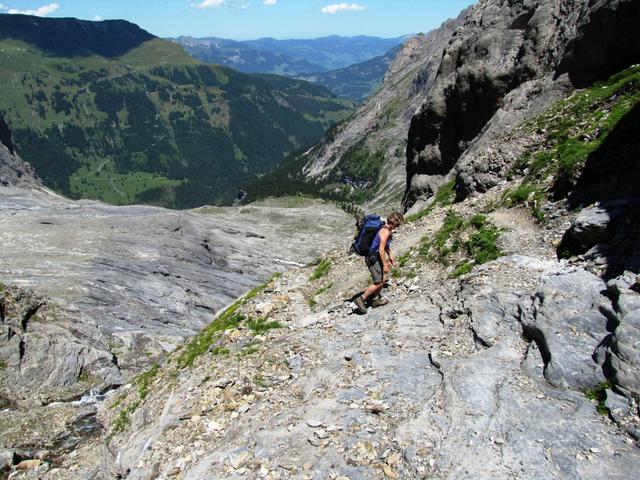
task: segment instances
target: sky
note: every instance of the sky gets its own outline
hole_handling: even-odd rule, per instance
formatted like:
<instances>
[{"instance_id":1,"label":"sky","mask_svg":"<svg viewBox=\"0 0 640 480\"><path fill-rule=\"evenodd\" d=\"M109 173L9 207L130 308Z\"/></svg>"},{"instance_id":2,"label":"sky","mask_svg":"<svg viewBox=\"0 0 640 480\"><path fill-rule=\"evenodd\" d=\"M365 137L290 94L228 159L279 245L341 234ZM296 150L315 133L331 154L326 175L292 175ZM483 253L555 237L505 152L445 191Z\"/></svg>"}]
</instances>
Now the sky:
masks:
<instances>
[{"instance_id":1,"label":"sky","mask_svg":"<svg viewBox=\"0 0 640 480\"><path fill-rule=\"evenodd\" d=\"M392 37L429 31L437 27L446 19L456 17L460 11L475 2L471 0L352 0L345 2L341 0L57 0L53 2L46 0L0 0L0 13L21 13L51 17L72 17L87 20L125 19L160 37L177 37L182 35L196 37L212 36L240 40L272 37L281 39L292 38L312 38L329 35L341 35L345 36L364 35Z\"/></svg>"}]
</instances>

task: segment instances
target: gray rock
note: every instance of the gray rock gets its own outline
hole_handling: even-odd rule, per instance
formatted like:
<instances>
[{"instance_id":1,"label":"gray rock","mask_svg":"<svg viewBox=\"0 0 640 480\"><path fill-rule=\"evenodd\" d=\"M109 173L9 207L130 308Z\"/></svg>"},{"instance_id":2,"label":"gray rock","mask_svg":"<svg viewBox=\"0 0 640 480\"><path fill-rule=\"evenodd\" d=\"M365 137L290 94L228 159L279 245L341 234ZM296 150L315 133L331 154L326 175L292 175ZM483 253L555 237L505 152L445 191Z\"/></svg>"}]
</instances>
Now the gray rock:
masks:
<instances>
[{"instance_id":1,"label":"gray rock","mask_svg":"<svg viewBox=\"0 0 640 480\"><path fill-rule=\"evenodd\" d=\"M343 239L347 245L352 222L348 215L326 204L297 208L268 207L208 208L181 212L146 206L117 207L90 201L73 202L52 194L31 190L0 188L0 213L3 219L0 241L13 255L0 257L0 283L20 286L21 297L30 289L43 305L23 329L21 317L1 325L0 356L9 366L0 384L11 393L6 397L17 399L35 398L34 393L41 392L45 402L77 396L76 382L84 377L91 386L108 387L122 383L122 377L137 373L210 322L217 311L276 272L311 260ZM320 225L316 221L319 214L326 219Z\"/></svg>"},{"instance_id":2,"label":"gray rock","mask_svg":"<svg viewBox=\"0 0 640 480\"><path fill-rule=\"evenodd\" d=\"M611 238L611 233L609 230L609 226L611 219L611 214L607 209L596 206L588 208L583 209L576 217L572 223L569 233L572 237L584 247L590 247L596 244L605 242Z\"/></svg>"},{"instance_id":3,"label":"gray rock","mask_svg":"<svg viewBox=\"0 0 640 480\"><path fill-rule=\"evenodd\" d=\"M294 376L300 375L299 374L303 365L303 359L300 355L296 354L288 358L287 361L288 366Z\"/></svg>"},{"instance_id":4,"label":"gray rock","mask_svg":"<svg viewBox=\"0 0 640 480\"><path fill-rule=\"evenodd\" d=\"M635 275L628 272L623 275L608 282L608 290L613 299L615 313L614 313L617 324L613 333L607 358L607 362L612 371L617 386L628 395L635 394L640 394L640 294L629 288L635 284Z\"/></svg>"},{"instance_id":5,"label":"gray rock","mask_svg":"<svg viewBox=\"0 0 640 480\"><path fill-rule=\"evenodd\" d=\"M457 197L462 198L476 192L484 192L503 181L514 159L526 152L528 138L506 139L503 134L543 109L553 101L568 95L574 86L587 78L604 77L636 62L640 54L640 37L628 19L640 13L637 2L629 0L600 1L587 3L577 0L569 0L561 4L550 0L528 1L490 0L474 5L460 21L461 27L455 30L444 49L436 76L428 85L427 98L411 120L407 151L407 180L404 204L407 209L421 196L432 193L423 189L429 183L426 178L414 183L414 177L426 175L435 178L457 172ZM605 31L625 31L626 35L601 35Z\"/></svg>"},{"instance_id":6,"label":"gray rock","mask_svg":"<svg viewBox=\"0 0 640 480\"><path fill-rule=\"evenodd\" d=\"M13 467L14 452L10 450L0 450L0 472L5 472L11 469L12 465Z\"/></svg>"},{"instance_id":7,"label":"gray rock","mask_svg":"<svg viewBox=\"0 0 640 480\"><path fill-rule=\"evenodd\" d=\"M41 181L37 177L34 170L31 165L21 160L15 152L12 140L12 133L3 116L0 114L0 186L9 186L32 187L43 188Z\"/></svg>"},{"instance_id":8,"label":"gray rock","mask_svg":"<svg viewBox=\"0 0 640 480\"><path fill-rule=\"evenodd\" d=\"M605 406L609 411L612 417L619 423L621 423L621 419L626 415L630 413L629 401L623 396L617 394L610 389L606 389L605 392L606 397L605 402Z\"/></svg>"},{"instance_id":9,"label":"gray rock","mask_svg":"<svg viewBox=\"0 0 640 480\"><path fill-rule=\"evenodd\" d=\"M609 300L601 294L606 287L603 281L594 275L582 270L564 271L562 269L545 277L541 287L530 303L522 302L520 320L525 335L537 342L545 364L544 376L552 385L581 390L594 387L605 380L601 367L593 359L595 351L608 334L607 327L608 319L600 310L600 306L608 304Z\"/></svg>"}]
</instances>

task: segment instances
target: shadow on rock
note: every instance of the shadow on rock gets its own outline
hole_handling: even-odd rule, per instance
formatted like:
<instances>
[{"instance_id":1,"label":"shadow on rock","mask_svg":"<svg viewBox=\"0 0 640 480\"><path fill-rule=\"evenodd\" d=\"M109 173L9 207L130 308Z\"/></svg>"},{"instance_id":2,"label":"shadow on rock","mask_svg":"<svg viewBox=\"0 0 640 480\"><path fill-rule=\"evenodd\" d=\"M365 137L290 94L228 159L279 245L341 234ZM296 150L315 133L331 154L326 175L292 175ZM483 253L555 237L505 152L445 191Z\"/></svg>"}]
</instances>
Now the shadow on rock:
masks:
<instances>
[{"instance_id":1,"label":"shadow on rock","mask_svg":"<svg viewBox=\"0 0 640 480\"><path fill-rule=\"evenodd\" d=\"M564 236L558 250L558 257L564 258L574 255L580 255L604 267L604 278L612 278L618 276L625 270L639 271L640 267L640 206L638 188L640 180L640 165L638 161L640 154L640 104L634 107L618 124L599 148L588 157L582 173L568 197L568 207L575 210L581 209L571 226ZM571 187L561 183L556 186L556 194Z\"/></svg>"}]
</instances>

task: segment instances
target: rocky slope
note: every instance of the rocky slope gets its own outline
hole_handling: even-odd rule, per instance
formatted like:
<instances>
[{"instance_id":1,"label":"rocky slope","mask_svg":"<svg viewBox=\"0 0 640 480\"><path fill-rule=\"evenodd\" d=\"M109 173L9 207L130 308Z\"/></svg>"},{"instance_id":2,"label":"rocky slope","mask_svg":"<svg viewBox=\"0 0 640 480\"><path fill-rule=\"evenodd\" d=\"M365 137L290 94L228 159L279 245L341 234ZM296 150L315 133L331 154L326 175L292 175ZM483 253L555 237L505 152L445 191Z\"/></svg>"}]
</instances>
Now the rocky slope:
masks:
<instances>
[{"instance_id":1,"label":"rocky slope","mask_svg":"<svg viewBox=\"0 0 640 480\"><path fill-rule=\"evenodd\" d=\"M334 244L336 236L346 235L352 220L344 213L320 202L297 206L253 206L245 208L210 208L178 212L152 207L114 207L90 201L73 202L48 192L2 187L0 191L0 235L4 253L0 261L0 405L4 408L0 422L4 448L37 449L54 444L73 447L75 435L83 436L84 424L92 425L96 410L89 397L80 402L75 402L93 389L103 392L118 386L165 355L209 322L218 310L274 273L312 260ZM317 214L327 221L318 225Z\"/></svg>"},{"instance_id":2,"label":"rocky slope","mask_svg":"<svg viewBox=\"0 0 640 480\"><path fill-rule=\"evenodd\" d=\"M442 52L442 59L436 74L427 86L428 99L411 120L407 149L407 185L403 203L408 209L420 198L428 198L434 195L443 178L452 175L458 175L457 185L461 197L476 191L484 191L500 182L505 173L501 168L500 151L510 149L509 155L523 153L523 145L504 147L503 133L536 114L559 98L565 97L576 87L582 87L640 61L640 39L632 20L640 14L638 2L623 0L587 2L580 0L547 1L483 0L467 12ZM499 152L494 158L479 158L481 152Z\"/></svg>"},{"instance_id":3,"label":"rocky slope","mask_svg":"<svg viewBox=\"0 0 640 480\"><path fill-rule=\"evenodd\" d=\"M11 130L2 115L0 115L0 185L5 186L13 186L34 187L40 185L40 181L36 177L35 173L31 165L22 161L15 153Z\"/></svg>"},{"instance_id":4,"label":"rocky slope","mask_svg":"<svg viewBox=\"0 0 640 480\"><path fill-rule=\"evenodd\" d=\"M555 247L566 232L580 224L584 231L596 231L599 223L585 220L590 211L573 212L551 203L556 215L542 225L523 207L498 206L509 185L502 185L484 195L447 207L436 205L429 215L401 229L397 235L398 265L386 293L392 302L363 316L355 315L350 300L367 284L368 276L360 258L348 257L342 248L328 255L320 265L290 271L237 302L208 329L170 356L161 368L149 370L109 399L99 415L104 428L101 441L84 441L71 455L53 459L44 452L28 470L15 473L13 478L168 478L187 479L224 478L523 478L630 478L640 466L638 400L640 389L637 316L640 308L637 273L628 272L605 283L596 273L598 266L580 256L558 261ZM441 238L453 214L476 223L481 212L484 224L499 228L499 257L454 277L455 265L468 254L459 251L445 264L433 260L435 239ZM442 245L454 253L456 241L468 244L474 235L454 230Z\"/></svg>"},{"instance_id":5,"label":"rocky slope","mask_svg":"<svg viewBox=\"0 0 640 480\"><path fill-rule=\"evenodd\" d=\"M425 99L426 91L423 84L436 73L440 59L439 55L459 21L452 19L427 35L418 35L407 40L391 63L379 90L365 101L349 119L333 128L313 147L284 162L275 172L260 179L256 187L249 189L250 194L261 196L275 190L274 186L290 184L289 191L303 191L360 202L367 199L371 208L395 207L400 199L406 183L406 135L412 115Z\"/></svg>"},{"instance_id":6,"label":"rocky slope","mask_svg":"<svg viewBox=\"0 0 640 480\"><path fill-rule=\"evenodd\" d=\"M413 119L411 132L444 133L460 112L483 114L482 135L469 139L481 121L453 129L457 145L442 137L417 152L417 136L409 146L422 170L410 179L407 201L417 213L396 235L397 261L386 294L392 302L363 316L354 315L352 300L369 282L362 260L346 255L347 242L312 266L290 270L237 299L201 331L163 359L149 345L154 364L102 398L58 403L12 405L8 394L1 417L0 467L17 479L44 479L372 478L631 478L640 465L640 242L638 183L640 67L627 65L634 54L633 46L611 60L622 71L592 86L593 76L611 73L599 59L578 53L598 25L623 25L638 2L545 2L484 0L441 31L446 49L409 76L412 87L434 93ZM71 298L95 277L105 280L85 287L107 299L106 305L86 301L69 318L78 323L86 303L93 315L109 312L108 324L87 324L100 333L114 321L124 332L108 332L125 344L136 332L135 319L163 318L148 328L163 334L200 313L202 303L181 297L181 291L150 282L163 279L203 295L214 295L201 283L183 284L202 272L200 256L215 262L215 248L202 246L202 231L219 227L226 234L223 214L210 227L197 211L161 215L184 215L180 252L191 251L186 266L180 253L170 253L166 272L135 237L160 238L162 251L175 252L176 230L154 224L152 208L107 216L104 206L60 203L50 221L40 197L13 191L6 192L3 236L19 254L9 272L28 273L44 291L65 281L50 268L76 255L86 261L111 245L113 257L73 279L64 292ZM2 326L6 340L0 352L14 363L30 344L19 340L43 324L66 327L40 298L13 285L3 291ZM113 243L89 241L64 221L76 207L83 212L80 227L105 235L104 225L114 224ZM324 225L313 210L318 239L302 245L336 244L334 224ZM92 376L105 375L114 364L87 361ZM330 156L307 171L321 178L323 169L338 166ZM11 234L23 226L28 214L37 239ZM488 83L475 81L483 54L494 67L483 74ZM274 237L274 249L295 238L293 230ZM89 341L85 358L93 360L102 343ZM131 292L147 292L147 287L170 296L144 294L144 307ZM1 367L12 380L21 371L5 360ZM438 125L435 102L440 88L444 116ZM265 214L250 206L250 222L260 222ZM223 268L220 275L226 285L237 280ZM605 50L626 40L602 40ZM139 357L122 355L123 362L133 365ZM237 229L255 235L254 224ZM504 48L516 46L518 51L506 56ZM143 234L126 233L142 224Z\"/></svg>"},{"instance_id":7,"label":"rocky slope","mask_svg":"<svg viewBox=\"0 0 640 480\"><path fill-rule=\"evenodd\" d=\"M347 242L312 266L287 271L236 300L209 325L161 361L94 404L51 404L31 410L11 410L2 417L4 457L14 479L67 479L350 478L550 478L631 478L640 465L640 326L640 256L637 181L639 67L631 67L594 89L587 89L553 105L535 118L505 133L508 138L529 138L530 127L539 131L534 140L554 135L553 125L572 125L576 107L598 115L605 101L611 117L623 116L605 141L593 151L568 197L537 196L536 190L518 194L539 168L544 179L556 173L532 164L530 173L519 171L521 157L503 155L516 170L499 185L456 203L452 181L429 206L396 234L396 265L385 293L391 302L362 316L354 313L352 300L370 280L361 258L347 256ZM19 331L21 317L31 329L30 297L22 295L23 309L5 300L9 328ZM590 113L584 113L578 128L591 125ZM611 176L600 182L604 168Z\"/></svg>"}]
</instances>

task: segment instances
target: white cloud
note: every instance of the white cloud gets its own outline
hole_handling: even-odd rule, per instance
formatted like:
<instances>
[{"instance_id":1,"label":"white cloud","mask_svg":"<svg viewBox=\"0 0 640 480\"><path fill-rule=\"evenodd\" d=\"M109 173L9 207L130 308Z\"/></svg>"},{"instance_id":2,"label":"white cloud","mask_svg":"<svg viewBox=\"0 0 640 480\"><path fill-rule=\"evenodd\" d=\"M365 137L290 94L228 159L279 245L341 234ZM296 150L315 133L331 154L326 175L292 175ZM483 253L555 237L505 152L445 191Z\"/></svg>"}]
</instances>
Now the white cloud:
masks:
<instances>
[{"instance_id":1,"label":"white cloud","mask_svg":"<svg viewBox=\"0 0 640 480\"><path fill-rule=\"evenodd\" d=\"M101 21L104 19L99 15L95 15L94 17L94 21Z\"/></svg>"},{"instance_id":2,"label":"white cloud","mask_svg":"<svg viewBox=\"0 0 640 480\"><path fill-rule=\"evenodd\" d=\"M202 10L207 9L219 7L225 3L225 0L204 0L200 3L196 4L191 3L191 7L195 8L202 9Z\"/></svg>"},{"instance_id":3,"label":"white cloud","mask_svg":"<svg viewBox=\"0 0 640 480\"><path fill-rule=\"evenodd\" d=\"M367 9L364 5L355 4L339 3L341 4L335 4L329 5L321 9L321 12L326 14L333 15L339 12L344 11L363 11Z\"/></svg>"},{"instance_id":4,"label":"white cloud","mask_svg":"<svg viewBox=\"0 0 640 480\"><path fill-rule=\"evenodd\" d=\"M277 4L277 0L264 0L263 3L263 4L268 6L272 6Z\"/></svg>"},{"instance_id":5,"label":"white cloud","mask_svg":"<svg viewBox=\"0 0 640 480\"><path fill-rule=\"evenodd\" d=\"M0 4L0 10L6 11L7 9L8 11L8 7L3 4Z\"/></svg>"},{"instance_id":6,"label":"white cloud","mask_svg":"<svg viewBox=\"0 0 640 480\"><path fill-rule=\"evenodd\" d=\"M8 11L9 14L18 14L31 15L43 17L48 15L56 11L60 8L60 5L56 3L46 5L42 6L34 10L21 10L13 8L9 8Z\"/></svg>"}]
</instances>

